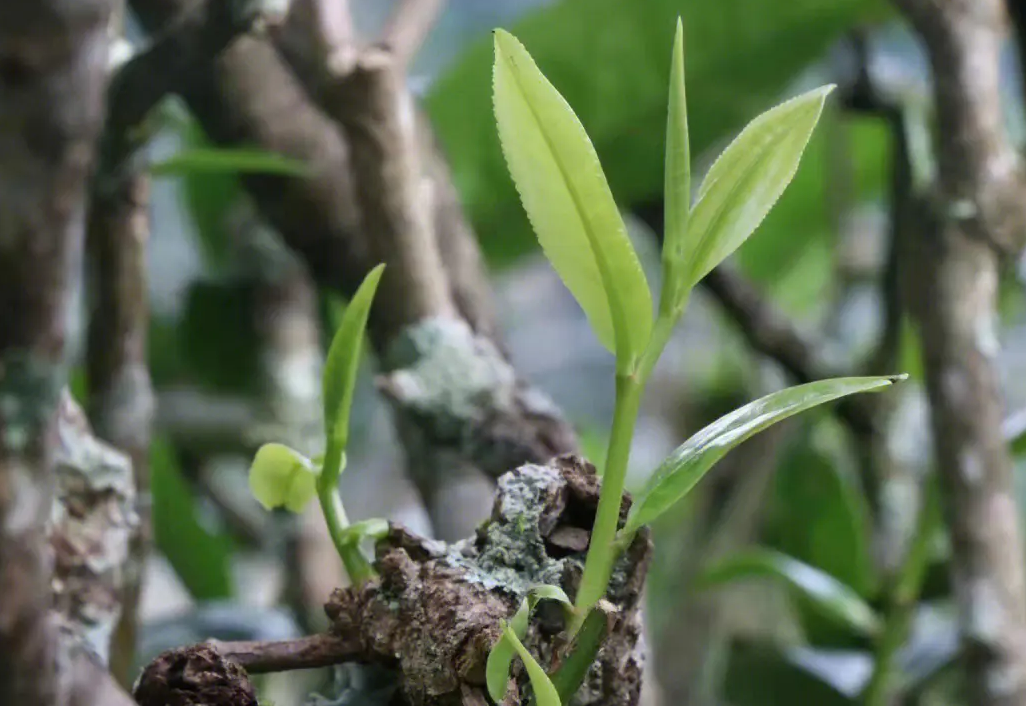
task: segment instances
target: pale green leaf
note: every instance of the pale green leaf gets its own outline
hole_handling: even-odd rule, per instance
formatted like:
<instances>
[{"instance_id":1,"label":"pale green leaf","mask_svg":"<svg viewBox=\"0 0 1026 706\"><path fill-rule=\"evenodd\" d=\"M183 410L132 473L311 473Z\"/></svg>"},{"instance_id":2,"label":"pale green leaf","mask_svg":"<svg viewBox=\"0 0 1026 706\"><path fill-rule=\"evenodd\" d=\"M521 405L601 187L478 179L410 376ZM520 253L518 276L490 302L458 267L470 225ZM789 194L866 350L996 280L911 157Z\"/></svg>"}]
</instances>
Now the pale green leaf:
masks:
<instances>
[{"instance_id":1,"label":"pale green leaf","mask_svg":"<svg viewBox=\"0 0 1026 706\"><path fill-rule=\"evenodd\" d=\"M647 344L652 325L652 302L648 284L593 147L579 120L557 90L549 83L522 45L511 34L498 29L494 34L495 57L493 81L493 100L500 141L510 172L537 237L550 262L580 304L602 344L616 353L620 370L626 370Z\"/></svg>"},{"instance_id":2,"label":"pale green leaf","mask_svg":"<svg viewBox=\"0 0 1026 706\"><path fill-rule=\"evenodd\" d=\"M522 643L510 626L504 625L504 636L512 643L513 647L524 663L533 689L534 703L538 706L560 706L561 704L558 692L543 668L538 663Z\"/></svg>"},{"instance_id":3,"label":"pale green leaf","mask_svg":"<svg viewBox=\"0 0 1026 706\"><path fill-rule=\"evenodd\" d=\"M256 453L249 472L249 485L254 496L268 511L281 506L293 512L302 512L305 507L316 494L317 470L310 460L288 446L276 443L269 443L260 447Z\"/></svg>"},{"instance_id":4,"label":"pale green leaf","mask_svg":"<svg viewBox=\"0 0 1026 706\"><path fill-rule=\"evenodd\" d=\"M639 528L652 522L689 492L718 460L730 450L757 433L776 423L801 412L855 393L881 390L906 377L904 376L838 378L813 382L772 393L728 414L699 431L673 452L651 476L633 506L623 533L628 537Z\"/></svg>"},{"instance_id":5,"label":"pale green leaf","mask_svg":"<svg viewBox=\"0 0 1026 706\"><path fill-rule=\"evenodd\" d=\"M510 665L516 653L514 644L503 634L495 644L489 654L486 664L486 683L490 696L494 701L499 702L504 698L508 687ZM519 608L509 623L509 627L516 636L522 638L526 635L531 612L539 600L555 600L571 607L571 602L562 589L551 585L540 585L532 588L524 598Z\"/></svg>"},{"instance_id":6,"label":"pale green leaf","mask_svg":"<svg viewBox=\"0 0 1026 706\"><path fill-rule=\"evenodd\" d=\"M259 150L239 148L235 149L197 148L182 150L167 159L150 165L150 172L155 175L179 175L203 172L228 173L258 173L288 176L306 176L309 172L308 167L301 162L273 153Z\"/></svg>"},{"instance_id":7,"label":"pale green leaf","mask_svg":"<svg viewBox=\"0 0 1026 706\"><path fill-rule=\"evenodd\" d=\"M335 458L341 456L347 446L350 414L366 326L374 296L385 266L381 263L368 274L344 311L341 322L330 347L325 362L323 388L324 418L329 450L325 455L327 464L335 465ZM332 485L342 469L325 467L326 485Z\"/></svg>"},{"instance_id":8,"label":"pale green leaf","mask_svg":"<svg viewBox=\"0 0 1026 706\"><path fill-rule=\"evenodd\" d=\"M771 578L783 581L793 590L809 601L823 615L856 632L868 635L876 634L880 626L879 618L870 606L853 589L822 570L791 557L769 549L752 549L731 556L704 571L697 580L697 587L706 588L756 578Z\"/></svg>"},{"instance_id":9,"label":"pale green leaf","mask_svg":"<svg viewBox=\"0 0 1026 706\"><path fill-rule=\"evenodd\" d=\"M683 254L687 236L690 207L691 166L684 70L684 35L682 22L678 19L672 55L667 124L666 129L666 153L664 171L664 238L662 255L664 276L661 308L664 312L679 306L686 289L686 261Z\"/></svg>"},{"instance_id":10,"label":"pale green leaf","mask_svg":"<svg viewBox=\"0 0 1026 706\"><path fill-rule=\"evenodd\" d=\"M723 152L703 179L689 222L687 237L680 242L677 255L688 261L689 285L693 285L738 248L756 229L794 176L802 154L819 119L826 97L835 86L829 85L815 89L783 103L754 119Z\"/></svg>"}]
</instances>

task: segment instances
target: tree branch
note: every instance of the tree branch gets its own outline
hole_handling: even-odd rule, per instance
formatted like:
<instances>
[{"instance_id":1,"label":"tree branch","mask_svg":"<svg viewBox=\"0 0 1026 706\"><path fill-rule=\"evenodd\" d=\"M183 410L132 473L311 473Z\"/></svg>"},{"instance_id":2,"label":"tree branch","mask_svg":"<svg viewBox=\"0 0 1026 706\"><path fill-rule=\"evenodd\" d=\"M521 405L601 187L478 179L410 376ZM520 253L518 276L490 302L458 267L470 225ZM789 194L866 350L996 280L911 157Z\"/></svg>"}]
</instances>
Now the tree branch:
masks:
<instances>
[{"instance_id":1,"label":"tree branch","mask_svg":"<svg viewBox=\"0 0 1026 706\"><path fill-rule=\"evenodd\" d=\"M223 656L242 667L250 674L258 674L325 667L344 663L359 658L365 651L356 635L341 637L329 634L320 634L296 639L279 641L247 641L227 642L213 641L209 643Z\"/></svg>"},{"instance_id":2,"label":"tree branch","mask_svg":"<svg viewBox=\"0 0 1026 706\"><path fill-rule=\"evenodd\" d=\"M118 70L111 81L107 96L108 111L100 149L99 184L101 196L118 188L118 180L130 176L131 157L148 142L149 135L145 123L150 113L164 98L177 92L198 72L202 71L231 40L251 26L254 16L242 16L231 2L193 2L160 32L145 50L132 58Z\"/></svg>"},{"instance_id":3,"label":"tree branch","mask_svg":"<svg viewBox=\"0 0 1026 706\"><path fill-rule=\"evenodd\" d=\"M136 609L141 593L142 572L151 539L148 458L155 403L146 358L146 338L149 320L146 257L149 228L149 181L133 158L148 141L146 120L156 106L211 60L236 35L247 28L253 18L243 18L227 3L195 4L144 50L118 69L107 91L108 116L101 141L100 163L93 186L86 244L94 275L91 288L95 301L88 328L87 369L90 392L90 415L99 436L129 454L132 460L138 501L139 522L124 571L126 576L121 617L113 644L112 671L129 687L135 652Z\"/></svg>"},{"instance_id":4,"label":"tree branch","mask_svg":"<svg viewBox=\"0 0 1026 706\"><path fill-rule=\"evenodd\" d=\"M394 55L397 66L405 67L416 54L446 4L444 0L398 0L394 9L382 33L381 42Z\"/></svg>"},{"instance_id":5,"label":"tree branch","mask_svg":"<svg viewBox=\"0 0 1026 706\"><path fill-rule=\"evenodd\" d=\"M76 681L59 679L60 638L51 615L51 562L45 533L54 500L54 437L59 394L66 382L65 339L71 288L70 275L80 263L86 185L103 116L103 100L107 79L108 22L115 3L110 0L44 0L0 4L0 125L0 258L0 564L0 703L39 706L98 703Z\"/></svg>"},{"instance_id":6,"label":"tree branch","mask_svg":"<svg viewBox=\"0 0 1026 706\"><path fill-rule=\"evenodd\" d=\"M121 616L112 647L111 668L125 686L130 686L136 640L136 610L141 594L144 565L150 542L149 451L155 404L146 355L146 340L149 321L146 249L149 232L149 182L146 176L134 175L118 182L117 188L102 195L95 192L90 211L87 246L94 274L92 286L95 304L89 323L86 364L89 388L90 416L98 436L130 455L135 484L136 510L140 520L133 534L131 550L124 567L125 583L121 604Z\"/></svg>"},{"instance_id":7,"label":"tree branch","mask_svg":"<svg viewBox=\"0 0 1026 706\"><path fill-rule=\"evenodd\" d=\"M999 263L997 254L1018 252L1026 223L1026 200L1018 159L1008 143L1002 122L998 81L1003 9L1001 0L899 0L899 4L926 44L934 76L939 171L936 182L917 205L919 227L907 274L912 310L920 331L933 431L935 461L939 470L953 550L952 568L973 703L983 706L1026 705L1026 577L1022 563L1023 546L1012 479L1012 461L1002 432L1003 406L1000 377L994 361L998 349L996 302Z\"/></svg>"},{"instance_id":8,"label":"tree branch","mask_svg":"<svg viewBox=\"0 0 1026 706\"><path fill-rule=\"evenodd\" d=\"M1015 256L1026 244L1026 209L1020 206L1023 200L1023 170L1021 158L1009 139L1004 123L1000 86L1000 52L1006 24L1005 6L1003 0L895 0L926 46L933 77L939 183L952 219L979 222L979 227L969 229L1005 256Z\"/></svg>"}]
</instances>

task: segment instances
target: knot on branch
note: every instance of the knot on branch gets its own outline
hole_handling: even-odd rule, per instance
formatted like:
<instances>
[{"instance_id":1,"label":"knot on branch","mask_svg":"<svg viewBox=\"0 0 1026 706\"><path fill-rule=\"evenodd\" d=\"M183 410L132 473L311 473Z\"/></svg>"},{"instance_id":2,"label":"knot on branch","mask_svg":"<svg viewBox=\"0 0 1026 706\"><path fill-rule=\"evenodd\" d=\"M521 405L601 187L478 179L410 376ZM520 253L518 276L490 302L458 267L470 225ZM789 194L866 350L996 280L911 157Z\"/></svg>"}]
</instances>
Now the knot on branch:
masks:
<instances>
[{"instance_id":1,"label":"knot on branch","mask_svg":"<svg viewBox=\"0 0 1026 706\"><path fill-rule=\"evenodd\" d=\"M134 696L140 706L259 706L254 691L244 670L233 662L223 657L214 646L204 644L172 650L164 653L150 664L143 673L134 691Z\"/></svg>"},{"instance_id":2,"label":"knot on branch","mask_svg":"<svg viewBox=\"0 0 1026 706\"><path fill-rule=\"evenodd\" d=\"M377 548L379 579L365 585L336 590L326 608L336 636L358 636L362 649L360 660L396 667L406 703L416 706L450 704L484 692L485 665L489 651L498 638L500 620L510 618L529 588L542 582L561 586L571 597L577 592L598 499L599 483L593 467L577 457L564 456L547 466L526 465L501 477L491 518L481 525L474 537L451 545L424 540L395 525ZM615 610L611 631L576 702L583 705L634 706L640 694L642 659L638 646L641 630L638 608L652 545L647 532L641 532L617 564L608 597ZM532 621L527 643L548 668L558 665L563 655L561 608L543 603ZM506 703L521 703L515 693ZM516 674L518 683L527 683L522 674ZM631 501L625 498L624 517Z\"/></svg>"}]
</instances>

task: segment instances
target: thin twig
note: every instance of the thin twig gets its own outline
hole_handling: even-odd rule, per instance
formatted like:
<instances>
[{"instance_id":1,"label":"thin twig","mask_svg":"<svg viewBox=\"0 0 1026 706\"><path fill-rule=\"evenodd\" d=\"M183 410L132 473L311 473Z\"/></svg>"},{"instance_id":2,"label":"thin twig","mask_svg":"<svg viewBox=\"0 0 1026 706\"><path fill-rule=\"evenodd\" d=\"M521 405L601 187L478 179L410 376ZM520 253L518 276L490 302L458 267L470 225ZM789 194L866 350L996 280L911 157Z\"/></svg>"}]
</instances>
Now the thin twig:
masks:
<instances>
[{"instance_id":1,"label":"thin twig","mask_svg":"<svg viewBox=\"0 0 1026 706\"><path fill-rule=\"evenodd\" d=\"M327 634L321 634L296 639L279 641L265 641L209 642L222 655L242 667L251 674L258 674L324 667L351 661L366 653L358 639L349 639Z\"/></svg>"}]
</instances>

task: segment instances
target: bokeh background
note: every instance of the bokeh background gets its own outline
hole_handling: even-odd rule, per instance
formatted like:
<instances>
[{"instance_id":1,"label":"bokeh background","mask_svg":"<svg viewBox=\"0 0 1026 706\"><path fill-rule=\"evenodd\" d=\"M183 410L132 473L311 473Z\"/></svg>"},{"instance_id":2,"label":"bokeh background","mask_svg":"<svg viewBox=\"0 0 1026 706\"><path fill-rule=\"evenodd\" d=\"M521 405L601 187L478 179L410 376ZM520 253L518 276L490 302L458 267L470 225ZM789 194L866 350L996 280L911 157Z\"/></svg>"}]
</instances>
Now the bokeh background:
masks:
<instances>
[{"instance_id":1,"label":"bokeh background","mask_svg":"<svg viewBox=\"0 0 1026 706\"><path fill-rule=\"evenodd\" d=\"M932 466L917 336L904 319L893 320L887 272L893 234L895 124L901 125L914 150L930 152L923 117L931 97L923 50L887 4L870 0L451 0L411 68L410 81L434 127L487 261L505 341L517 370L551 395L578 429L592 460L600 465L612 413L614 361L595 340L580 309L541 256L499 152L490 100L491 28L513 30L577 112L597 148L651 282L658 281L666 90L674 19L684 17L691 146L699 174L748 119L791 95L826 81L838 84L791 186L753 237L729 262L728 279L699 288L648 392L631 460L630 484L635 488L668 452L702 425L749 399L796 381L794 371L755 345L733 305L738 281L803 341L820 371L910 372L912 381L895 390L872 439L836 409L814 412L774 429L734 451L683 505L655 529L656 554L648 589L651 704L761 706L801 703L819 706L854 703L872 672L874 640L861 609L885 610L888 583L915 522L921 482ZM267 285L287 255L229 171L194 168L155 178L152 204L150 361L159 403L152 461L155 550L148 563L141 615L140 665L165 648L206 638L270 640L322 626L316 598L344 579L315 510L299 520L264 512L248 493L246 475L254 440L272 428L315 447L318 436L317 371L322 350L301 351L278 366L278 384L266 372ZM403 450L367 362L354 408L354 430L342 494L353 518L387 517L451 540L488 514L488 488L480 478L454 485L443 526L434 525L404 471ZM958 703L958 642L944 540L933 541L909 639L896 658L910 704ZM1017 271L1002 279L999 362L1008 409L1007 434L1013 443L1026 425L1015 410L1026 406L1026 310ZM185 107L171 103L148 155L157 163L207 144ZM332 325L342 302L331 296L271 287L284 303L274 315ZM1017 54L1011 41L1003 52L1007 121L1017 142L1024 134ZM260 686L280 706L297 703L324 675L269 677ZM392 8L386 0L353 0L353 13L362 36L374 36ZM1015 481L1026 492L1022 460Z\"/></svg>"}]
</instances>

